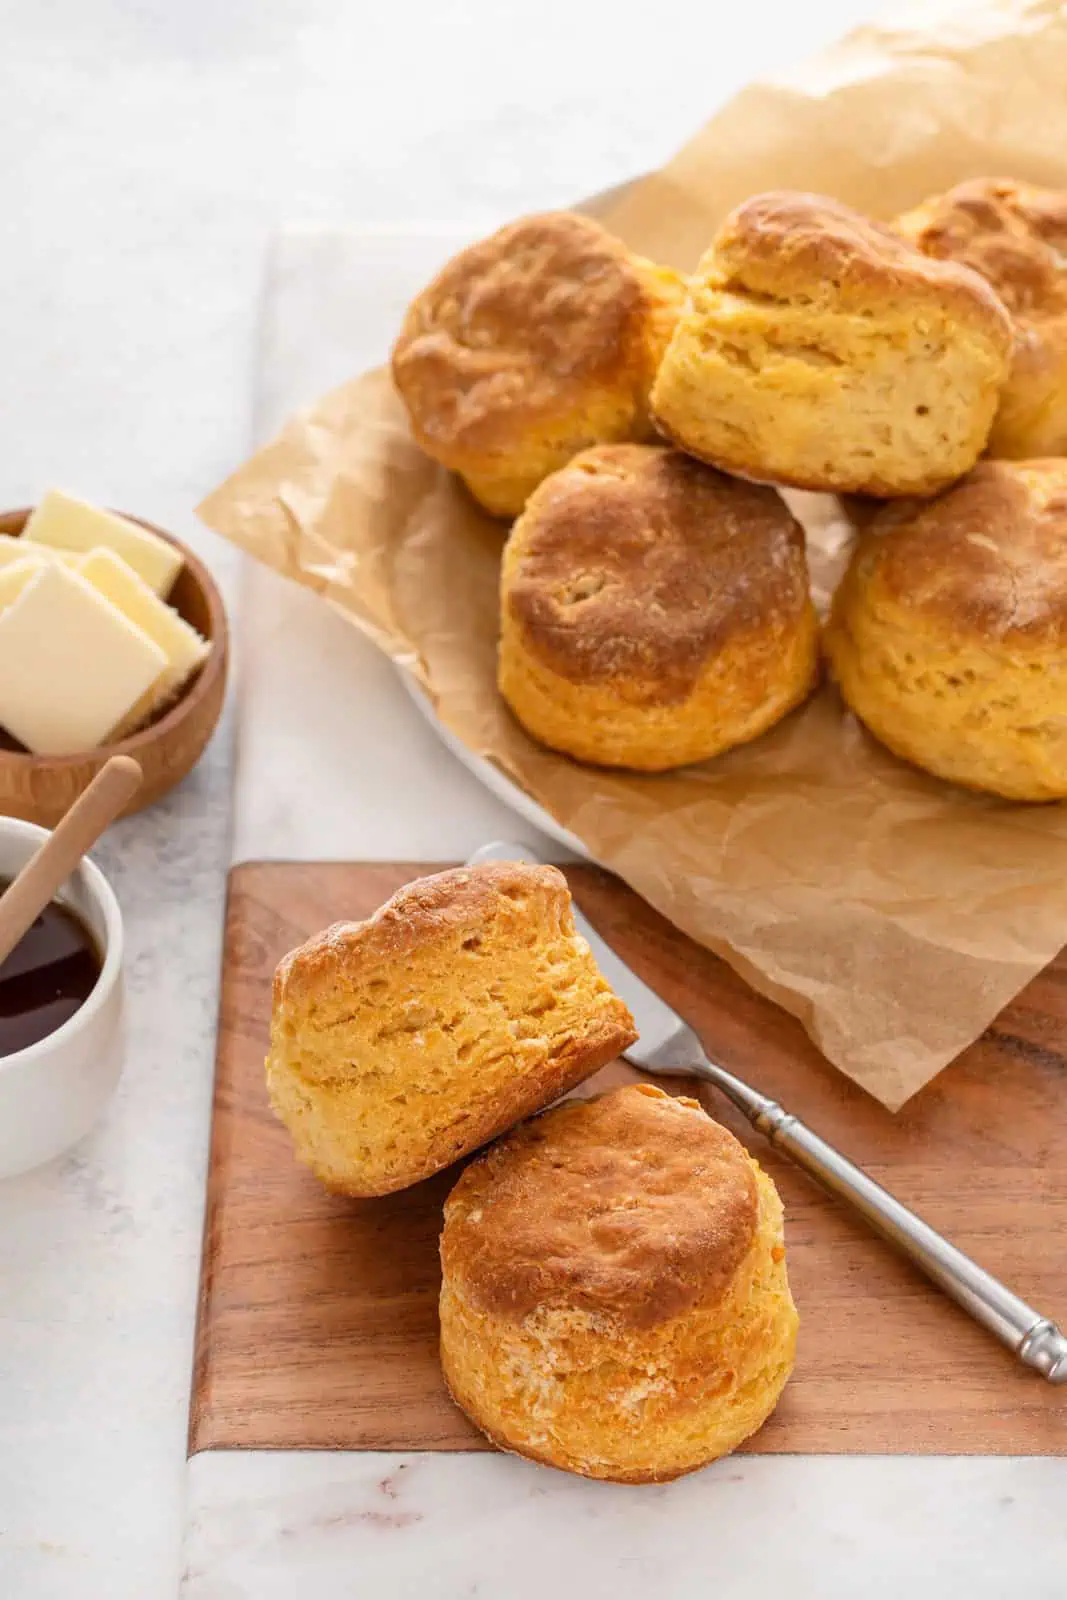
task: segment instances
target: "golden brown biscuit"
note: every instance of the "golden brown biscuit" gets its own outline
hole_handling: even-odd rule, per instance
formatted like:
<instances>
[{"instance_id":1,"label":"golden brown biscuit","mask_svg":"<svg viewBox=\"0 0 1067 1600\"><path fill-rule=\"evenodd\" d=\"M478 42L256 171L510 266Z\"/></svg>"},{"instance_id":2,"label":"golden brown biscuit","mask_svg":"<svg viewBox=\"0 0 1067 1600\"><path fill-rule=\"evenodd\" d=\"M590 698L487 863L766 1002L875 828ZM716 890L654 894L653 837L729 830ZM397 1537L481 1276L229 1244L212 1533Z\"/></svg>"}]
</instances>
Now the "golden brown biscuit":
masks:
<instances>
[{"instance_id":1,"label":"golden brown biscuit","mask_svg":"<svg viewBox=\"0 0 1067 1600\"><path fill-rule=\"evenodd\" d=\"M1036 801L1067 797L1067 460L984 463L935 500L884 507L867 525L835 598L826 642L830 661L845 700L872 732L893 751L942 778L1012 799Z\"/></svg>"},{"instance_id":2,"label":"golden brown biscuit","mask_svg":"<svg viewBox=\"0 0 1067 1600\"><path fill-rule=\"evenodd\" d=\"M503 556L499 687L525 729L551 748L597 764L658 772L701 760L759 735L806 697L815 684L818 666L817 625L809 597L803 532L775 491L727 477L669 448L620 444L586 451L542 484L513 528Z\"/></svg>"},{"instance_id":3,"label":"golden brown biscuit","mask_svg":"<svg viewBox=\"0 0 1067 1600\"><path fill-rule=\"evenodd\" d=\"M383 1195L424 1179L568 1091L618 1054L636 1038L629 1013L600 975L588 946L575 931L567 882L556 868L502 863L447 871L407 884L367 922L336 924L287 955L276 972L267 1077L272 1105L293 1136L297 1153L331 1189L355 1196Z\"/></svg>"},{"instance_id":4,"label":"golden brown biscuit","mask_svg":"<svg viewBox=\"0 0 1067 1600\"><path fill-rule=\"evenodd\" d=\"M833 200L782 191L751 198L727 219L692 280L690 304L678 322L652 390L651 407L659 427L685 449L731 472L801 488L893 496L934 492L970 468L983 450L1008 366L1013 334L1006 310L984 280L964 266L925 258L890 231Z\"/></svg>"},{"instance_id":5,"label":"golden brown biscuit","mask_svg":"<svg viewBox=\"0 0 1067 1600\"><path fill-rule=\"evenodd\" d=\"M682 277L632 254L594 220L563 211L522 219L457 255L411 305L392 355L394 381L408 411L416 440L427 453L462 476L475 497L493 514L514 517L543 478L593 443L651 436L646 396L686 292Z\"/></svg>"},{"instance_id":6,"label":"golden brown biscuit","mask_svg":"<svg viewBox=\"0 0 1067 1600\"><path fill-rule=\"evenodd\" d=\"M993 286L1012 315L1017 332L1011 374L1003 390L988 444L988 454L1012 459L1067 455L1067 194L1005 179L985 178L964 183L899 218L894 227L927 256L960 262L978 272Z\"/></svg>"},{"instance_id":7,"label":"golden brown biscuit","mask_svg":"<svg viewBox=\"0 0 1067 1600\"><path fill-rule=\"evenodd\" d=\"M571 1101L518 1128L466 1170L447 1201L442 1237L441 1356L447 1383L458 1404L495 1443L535 1460L592 1477L628 1482L663 1481L694 1470L734 1449L769 1417L793 1367L797 1320L786 1277L782 1208L773 1184L735 1139L692 1100L677 1099L643 1083L588 1101Z\"/></svg>"}]
</instances>

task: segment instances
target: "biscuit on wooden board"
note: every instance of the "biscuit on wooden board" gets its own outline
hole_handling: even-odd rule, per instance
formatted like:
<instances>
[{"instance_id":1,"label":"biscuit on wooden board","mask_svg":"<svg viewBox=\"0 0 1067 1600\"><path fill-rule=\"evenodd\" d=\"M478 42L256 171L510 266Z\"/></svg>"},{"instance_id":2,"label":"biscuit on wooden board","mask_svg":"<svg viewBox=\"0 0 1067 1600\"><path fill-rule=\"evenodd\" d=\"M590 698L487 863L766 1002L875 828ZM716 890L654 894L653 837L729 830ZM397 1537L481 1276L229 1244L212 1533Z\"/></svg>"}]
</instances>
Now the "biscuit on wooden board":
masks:
<instances>
[{"instance_id":1,"label":"biscuit on wooden board","mask_svg":"<svg viewBox=\"0 0 1067 1600\"><path fill-rule=\"evenodd\" d=\"M636 1038L629 1012L601 976L588 945L575 931L567 882L555 867L493 863L442 872L407 884L365 922L335 924L288 954L275 972L267 1077L272 1106L291 1132L297 1154L331 1190L355 1196L385 1195L428 1177L564 1094L619 1054Z\"/></svg>"},{"instance_id":2,"label":"biscuit on wooden board","mask_svg":"<svg viewBox=\"0 0 1067 1600\"><path fill-rule=\"evenodd\" d=\"M635 1483L667 1480L692 1471L733 1450L770 1416L793 1367L798 1322L786 1276L782 1208L775 1186L734 1137L693 1102L642 1083L589 1100L568 1102L521 1126L466 1169L447 1200L442 1238L441 1357L450 1392L471 1418L495 1443L532 1459L587 1476Z\"/></svg>"}]
</instances>

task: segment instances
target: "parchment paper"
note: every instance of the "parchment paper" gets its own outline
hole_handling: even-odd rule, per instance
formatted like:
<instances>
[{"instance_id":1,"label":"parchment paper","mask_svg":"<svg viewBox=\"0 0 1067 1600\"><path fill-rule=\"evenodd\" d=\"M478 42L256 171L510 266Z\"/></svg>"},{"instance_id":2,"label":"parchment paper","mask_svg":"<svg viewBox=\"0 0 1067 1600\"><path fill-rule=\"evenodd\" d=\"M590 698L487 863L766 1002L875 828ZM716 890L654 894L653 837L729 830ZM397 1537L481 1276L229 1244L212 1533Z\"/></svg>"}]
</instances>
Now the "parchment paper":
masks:
<instances>
[{"instance_id":1,"label":"parchment paper","mask_svg":"<svg viewBox=\"0 0 1067 1600\"><path fill-rule=\"evenodd\" d=\"M997 804L942 785L895 760L866 737L829 688L758 742L711 763L660 777L613 776L538 748L515 724L495 691L498 564L504 528L478 511L454 481L419 453L386 373L358 377L297 417L199 507L203 520L277 570L316 590L418 676L447 727L508 774L674 923L726 958L751 984L798 1016L833 1063L895 1110L973 1039L1067 941L1067 808ZM679 267L691 266L726 209L758 189L791 185L833 194L885 216L969 175L1004 174L1067 187L1067 9L1057 0L1002 0L978 9L923 7L921 23L861 28L814 62L737 95L665 168L613 202L604 219L633 245ZM807 527L815 588L822 597L835 579L850 530L835 502L806 495L790 499Z\"/></svg>"}]
</instances>

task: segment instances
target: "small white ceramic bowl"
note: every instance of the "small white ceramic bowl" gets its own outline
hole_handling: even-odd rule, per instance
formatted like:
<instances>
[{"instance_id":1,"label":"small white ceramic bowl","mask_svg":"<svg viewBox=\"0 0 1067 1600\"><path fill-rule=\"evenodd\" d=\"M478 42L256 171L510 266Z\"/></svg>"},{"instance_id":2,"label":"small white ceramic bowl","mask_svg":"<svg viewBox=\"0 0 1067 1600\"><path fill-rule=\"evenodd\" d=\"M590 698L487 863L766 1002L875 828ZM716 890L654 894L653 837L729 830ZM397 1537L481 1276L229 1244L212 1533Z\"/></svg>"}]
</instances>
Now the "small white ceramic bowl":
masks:
<instances>
[{"instance_id":1,"label":"small white ceramic bowl","mask_svg":"<svg viewBox=\"0 0 1067 1600\"><path fill-rule=\"evenodd\" d=\"M123 1057L123 927L118 901L104 876L90 860L84 860L56 897L81 917L95 937L103 959L100 975L85 1003L60 1028L28 1048L0 1058L0 1179L27 1171L64 1152L88 1131L108 1100L120 1076ZM12 879L46 837L48 831L27 822L0 816L0 878Z\"/></svg>"}]
</instances>

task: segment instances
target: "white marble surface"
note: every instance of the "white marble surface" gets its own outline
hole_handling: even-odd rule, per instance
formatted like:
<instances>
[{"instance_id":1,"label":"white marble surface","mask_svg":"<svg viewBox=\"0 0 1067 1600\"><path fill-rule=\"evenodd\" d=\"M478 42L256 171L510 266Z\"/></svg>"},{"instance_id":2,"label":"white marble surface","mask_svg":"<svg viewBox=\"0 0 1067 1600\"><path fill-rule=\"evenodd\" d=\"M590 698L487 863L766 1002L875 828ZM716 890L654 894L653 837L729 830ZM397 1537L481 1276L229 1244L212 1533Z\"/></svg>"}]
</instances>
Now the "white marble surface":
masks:
<instances>
[{"instance_id":1,"label":"white marble surface","mask_svg":"<svg viewBox=\"0 0 1067 1600\"><path fill-rule=\"evenodd\" d=\"M440 741L417 713L391 664L345 620L313 597L253 564L245 577L245 680L240 733L240 778L235 791L234 858L350 859L370 856L431 861L462 858L486 839L514 833L515 817L440 747ZM351 374L380 362L387 353L391 334L410 296L477 230L453 226L340 235L304 230L282 233L271 242L265 286L256 419L258 437L269 437L289 413ZM292 774L296 781L259 783L256 774Z\"/></svg>"},{"instance_id":2,"label":"white marble surface","mask_svg":"<svg viewBox=\"0 0 1067 1600\"><path fill-rule=\"evenodd\" d=\"M209 1453L191 1463L192 1515L183 1600L287 1600L308 1593L320 1600L467 1600L693 1600L706 1595L719 1600L901 1600L905 1596L951 1600L1063 1599L1067 1557L1062 1476L1054 1481L1046 1462L980 1459L939 1460L734 1457L678 1483L634 1489L584 1482L508 1457L262 1452L240 1459Z\"/></svg>"},{"instance_id":3,"label":"white marble surface","mask_svg":"<svg viewBox=\"0 0 1067 1600\"><path fill-rule=\"evenodd\" d=\"M791 60L869 9L869 0L758 1L724 11L690 0L632 21L614 0L547 0L534 12L488 0L405 0L392 6L334 0L0 0L1 258L0 501L26 504L51 481L154 518L194 543L221 576L238 620L257 619L258 660L239 664L236 705L197 773L165 804L117 829L99 853L127 913L132 1007L129 1068L108 1117L73 1154L36 1174L0 1186L0 1594L7 1600L167 1600L178 1590L186 1476L184 1440L214 1036L220 921L232 825L242 855L455 855L502 824L503 814L434 743L380 661L339 622L254 586L237 606L239 563L192 519L193 504L248 448L263 248L280 224L401 226L421 238L426 219L469 228L604 187L661 160L726 93L761 67ZM215 1600L296 1595L491 1595L502 1600L544 1590L595 1595L767 1592L772 1583L805 1594L932 1592L1004 1595L1021 1572L1029 1595L1053 1595L1066 1562L1047 1463L745 1463L636 1500L489 1458L417 1458L398 1518L380 1484L401 1464L366 1457L258 1457L240 1486L221 1457L200 1458L191 1472L190 1594ZM318 671L345 686L354 751L342 760L302 716L294 678L263 665L312 636ZM241 783L233 816L232 729L237 722ZM384 309L367 339L387 337ZM269 700L279 726L252 709ZM756 1493L778 1473L774 1500Z\"/></svg>"}]
</instances>

